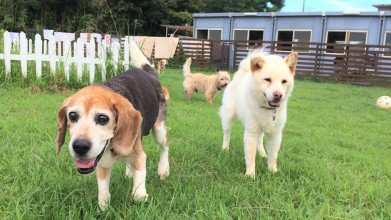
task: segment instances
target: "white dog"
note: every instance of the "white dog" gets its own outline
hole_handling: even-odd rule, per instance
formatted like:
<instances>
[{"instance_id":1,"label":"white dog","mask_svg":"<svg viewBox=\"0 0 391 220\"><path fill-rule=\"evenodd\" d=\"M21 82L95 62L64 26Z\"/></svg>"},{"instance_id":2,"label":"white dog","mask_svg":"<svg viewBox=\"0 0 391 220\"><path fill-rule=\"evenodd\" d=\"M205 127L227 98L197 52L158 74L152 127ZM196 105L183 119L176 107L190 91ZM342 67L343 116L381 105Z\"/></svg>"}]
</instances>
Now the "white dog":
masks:
<instances>
[{"instance_id":1,"label":"white dog","mask_svg":"<svg viewBox=\"0 0 391 220\"><path fill-rule=\"evenodd\" d=\"M277 172L277 157L281 142L283 128L287 118L287 108L288 98L292 91L294 83L294 77L298 56L297 52L293 52L283 59L276 55L267 55L259 51L255 51L240 63L238 71L235 73L234 78L225 90L220 111L224 135L222 148L228 151L231 129L234 121L237 117L244 125L244 143L246 167L246 176L255 177L255 168L256 148L262 157L268 157L268 169L272 172ZM267 136L266 153L263 147L263 138L264 132Z\"/></svg>"}]
</instances>

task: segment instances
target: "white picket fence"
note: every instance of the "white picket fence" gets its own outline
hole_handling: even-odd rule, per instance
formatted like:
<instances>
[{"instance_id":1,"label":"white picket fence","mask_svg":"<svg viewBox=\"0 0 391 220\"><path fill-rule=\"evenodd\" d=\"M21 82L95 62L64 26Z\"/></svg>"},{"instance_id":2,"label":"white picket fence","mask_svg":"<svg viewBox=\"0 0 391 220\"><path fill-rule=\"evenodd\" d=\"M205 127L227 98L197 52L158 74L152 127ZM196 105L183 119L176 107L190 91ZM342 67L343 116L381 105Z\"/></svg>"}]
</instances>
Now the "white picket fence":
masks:
<instances>
[{"instance_id":1,"label":"white picket fence","mask_svg":"<svg viewBox=\"0 0 391 220\"><path fill-rule=\"evenodd\" d=\"M35 61L35 70L37 78L42 77L43 65L43 61L49 62L51 74L54 75L60 71L60 66L63 66L63 70L67 79L69 80L71 66L74 65L77 70L77 76L80 80L85 69L89 71L89 82L93 83L95 79L95 70L97 66L101 68L102 79L105 80L106 73L107 55L109 51L111 55L110 63L111 61L115 70L118 70L118 64L121 63L126 69L130 66L129 45L129 37L126 37L123 44L123 51L119 42L111 42L108 46L104 38L101 42L95 42L94 38L85 43L79 38L75 41L56 41L53 35L49 36L49 40L43 40L40 34L35 35L34 44L31 38L28 40L25 33L21 32L18 44L12 41L9 32L4 32L4 54L0 54L0 59L4 60L6 76L10 74L12 68L11 61L20 61L21 72L24 77L27 77L27 61Z\"/></svg>"}]
</instances>

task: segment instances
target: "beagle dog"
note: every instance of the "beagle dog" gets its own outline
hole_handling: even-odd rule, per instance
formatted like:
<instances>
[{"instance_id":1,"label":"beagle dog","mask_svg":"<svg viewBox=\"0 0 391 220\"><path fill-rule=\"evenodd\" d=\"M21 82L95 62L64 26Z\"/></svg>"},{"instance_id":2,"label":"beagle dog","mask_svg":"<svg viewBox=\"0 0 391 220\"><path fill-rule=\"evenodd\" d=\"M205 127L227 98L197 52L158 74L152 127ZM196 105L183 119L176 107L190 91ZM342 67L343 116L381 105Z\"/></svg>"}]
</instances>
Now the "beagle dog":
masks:
<instances>
[{"instance_id":1,"label":"beagle dog","mask_svg":"<svg viewBox=\"0 0 391 220\"><path fill-rule=\"evenodd\" d=\"M102 83L91 85L81 89L73 95L65 99L57 114L57 126L56 149L58 154L65 141L66 132L69 127L70 139L68 148L78 172L82 174L88 174L96 171L99 191L98 200L100 208L105 210L110 200L109 184L112 167L117 160L122 160L126 165L126 175L134 180L132 194L135 201L145 201L148 196L145 185L146 177L146 155L143 149L142 140L143 136L148 135L151 129L154 137L160 148L160 160L158 166L158 175L164 180L169 174L169 150L166 125L167 108L165 95L168 95L167 90L163 91L155 71L134 42L131 42L131 58L135 67L117 76Z\"/></svg>"}]
</instances>

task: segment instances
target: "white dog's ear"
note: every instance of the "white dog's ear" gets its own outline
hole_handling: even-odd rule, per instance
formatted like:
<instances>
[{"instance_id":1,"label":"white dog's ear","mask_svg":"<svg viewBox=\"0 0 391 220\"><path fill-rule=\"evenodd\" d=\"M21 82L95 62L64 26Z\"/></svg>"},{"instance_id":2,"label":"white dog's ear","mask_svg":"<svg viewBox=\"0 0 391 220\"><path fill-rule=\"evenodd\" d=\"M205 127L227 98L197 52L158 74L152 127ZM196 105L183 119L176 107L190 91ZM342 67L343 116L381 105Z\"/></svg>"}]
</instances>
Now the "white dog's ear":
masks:
<instances>
[{"instance_id":1,"label":"white dog's ear","mask_svg":"<svg viewBox=\"0 0 391 220\"><path fill-rule=\"evenodd\" d=\"M117 123L116 127L114 131L114 136L112 139L112 145L116 153L120 155L125 156L130 154L136 141L139 139L141 140L141 135L140 130L142 121L142 117L140 112L133 107L128 100L119 95L115 95L112 100L113 107L117 115Z\"/></svg>"},{"instance_id":2,"label":"white dog's ear","mask_svg":"<svg viewBox=\"0 0 391 220\"><path fill-rule=\"evenodd\" d=\"M66 132L67 128L67 122L66 109L69 102L69 99L65 99L62 105L59 109L57 115L57 126L56 145L56 152L57 154L60 152L61 148L65 141Z\"/></svg>"},{"instance_id":3,"label":"white dog's ear","mask_svg":"<svg viewBox=\"0 0 391 220\"><path fill-rule=\"evenodd\" d=\"M262 68L262 67L265 63L264 59L261 57L256 57L252 58L250 63L251 67L251 70L253 73L258 70Z\"/></svg>"},{"instance_id":4,"label":"white dog's ear","mask_svg":"<svg viewBox=\"0 0 391 220\"><path fill-rule=\"evenodd\" d=\"M297 63L298 57L298 53L296 52L291 52L288 56L284 58L284 59L290 70L292 75L296 74L295 73L295 71Z\"/></svg>"}]
</instances>

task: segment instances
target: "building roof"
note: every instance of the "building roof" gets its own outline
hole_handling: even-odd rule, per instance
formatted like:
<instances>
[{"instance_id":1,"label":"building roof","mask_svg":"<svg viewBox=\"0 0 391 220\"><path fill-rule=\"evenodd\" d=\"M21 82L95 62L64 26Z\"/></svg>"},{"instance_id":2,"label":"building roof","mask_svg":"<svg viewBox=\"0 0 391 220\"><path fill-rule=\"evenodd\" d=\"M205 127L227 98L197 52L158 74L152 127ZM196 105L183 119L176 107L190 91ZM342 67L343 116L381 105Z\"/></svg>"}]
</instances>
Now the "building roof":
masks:
<instances>
[{"instance_id":1,"label":"building roof","mask_svg":"<svg viewBox=\"0 0 391 220\"><path fill-rule=\"evenodd\" d=\"M391 11L379 11L375 12L361 11L347 11L343 12L240 12L218 13L194 13L192 17L197 18L226 17L307 17L330 16L384 16L391 16Z\"/></svg>"}]
</instances>

